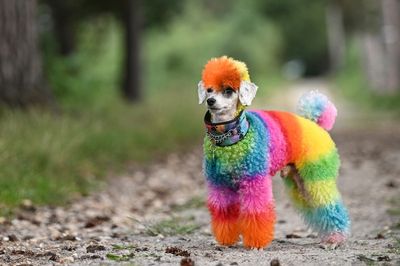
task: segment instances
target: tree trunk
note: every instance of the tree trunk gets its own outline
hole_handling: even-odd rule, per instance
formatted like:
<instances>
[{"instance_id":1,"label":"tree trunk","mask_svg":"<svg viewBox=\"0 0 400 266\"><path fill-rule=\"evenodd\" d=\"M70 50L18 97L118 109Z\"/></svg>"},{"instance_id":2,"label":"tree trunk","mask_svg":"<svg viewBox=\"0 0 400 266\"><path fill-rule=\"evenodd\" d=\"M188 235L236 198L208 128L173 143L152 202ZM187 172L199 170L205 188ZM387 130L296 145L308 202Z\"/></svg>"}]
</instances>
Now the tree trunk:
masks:
<instances>
[{"instance_id":1,"label":"tree trunk","mask_svg":"<svg viewBox=\"0 0 400 266\"><path fill-rule=\"evenodd\" d=\"M29 105L50 104L52 99L50 91L44 83L41 58L38 46L37 25L36 26L37 18L36 16L37 0L0 0L0 98L0 102L13 106L25 107Z\"/></svg>"},{"instance_id":2,"label":"tree trunk","mask_svg":"<svg viewBox=\"0 0 400 266\"><path fill-rule=\"evenodd\" d=\"M140 21L140 9L141 5L140 0L126 0L126 10L124 11L123 20L125 32L125 65L124 74L123 93L126 99L132 102L140 100L142 96L141 85L141 70L140 47L141 19Z\"/></svg>"},{"instance_id":3,"label":"tree trunk","mask_svg":"<svg viewBox=\"0 0 400 266\"><path fill-rule=\"evenodd\" d=\"M326 14L328 39L330 58L330 67L331 71L336 72L343 66L345 54L345 35L343 21L343 17L341 7L334 1L330 1L327 6Z\"/></svg>"},{"instance_id":4,"label":"tree trunk","mask_svg":"<svg viewBox=\"0 0 400 266\"><path fill-rule=\"evenodd\" d=\"M75 37L73 16L72 15L74 11L71 9L69 1L61 0L50 0L47 4L51 7L54 24L54 33L56 37L59 48L60 55L67 56L71 54L75 51Z\"/></svg>"},{"instance_id":5,"label":"tree trunk","mask_svg":"<svg viewBox=\"0 0 400 266\"><path fill-rule=\"evenodd\" d=\"M386 82L385 87L386 91L390 93L400 90L400 23L400 2L397 0L381 0L382 9L383 25L383 30L382 34L386 52Z\"/></svg>"},{"instance_id":6,"label":"tree trunk","mask_svg":"<svg viewBox=\"0 0 400 266\"><path fill-rule=\"evenodd\" d=\"M371 32L363 32L361 38L360 42L362 45L362 65L364 69L368 83L372 89L378 93L382 93L386 85L386 74L385 51L380 34Z\"/></svg>"},{"instance_id":7,"label":"tree trunk","mask_svg":"<svg viewBox=\"0 0 400 266\"><path fill-rule=\"evenodd\" d=\"M362 35L363 53L363 64L368 80L369 85L377 92L383 94L397 93L400 89L400 4L399 0L383 0L379 1L371 0L367 0L363 2L364 23L364 27Z\"/></svg>"}]
</instances>

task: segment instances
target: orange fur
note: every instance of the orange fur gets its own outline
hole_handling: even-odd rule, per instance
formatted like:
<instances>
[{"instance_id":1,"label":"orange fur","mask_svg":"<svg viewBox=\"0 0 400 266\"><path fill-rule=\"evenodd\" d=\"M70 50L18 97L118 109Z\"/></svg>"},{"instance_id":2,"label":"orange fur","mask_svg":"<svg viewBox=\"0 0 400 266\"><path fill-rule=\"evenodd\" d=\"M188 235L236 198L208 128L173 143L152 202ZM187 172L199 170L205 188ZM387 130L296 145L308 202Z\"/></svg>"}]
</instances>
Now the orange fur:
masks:
<instances>
[{"instance_id":1,"label":"orange fur","mask_svg":"<svg viewBox=\"0 0 400 266\"><path fill-rule=\"evenodd\" d=\"M259 213L242 213L239 222L240 227L243 238L243 243L245 247L250 248L263 248L273 241L274 235L274 226L276 218L274 207L273 205L268 205L265 212Z\"/></svg>"},{"instance_id":2,"label":"orange fur","mask_svg":"<svg viewBox=\"0 0 400 266\"><path fill-rule=\"evenodd\" d=\"M215 90L220 91L228 87L238 90L240 86L241 79L241 75L239 70L236 66L233 59L223 56L224 57L210 59L203 69L202 78L205 88L211 88Z\"/></svg>"},{"instance_id":3,"label":"orange fur","mask_svg":"<svg viewBox=\"0 0 400 266\"><path fill-rule=\"evenodd\" d=\"M239 204L231 204L226 207L218 208L212 204L208 203L208 207L210 211L212 218L212 230L215 237L219 244L224 245L233 245L238 241L240 232L238 223L238 219L240 210Z\"/></svg>"},{"instance_id":4,"label":"orange fur","mask_svg":"<svg viewBox=\"0 0 400 266\"><path fill-rule=\"evenodd\" d=\"M236 243L239 239L240 229L239 231L239 226L237 220L228 220L212 219L212 230L215 237L219 244L224 245L232 245Z\"/></svg>"}]
</instances>

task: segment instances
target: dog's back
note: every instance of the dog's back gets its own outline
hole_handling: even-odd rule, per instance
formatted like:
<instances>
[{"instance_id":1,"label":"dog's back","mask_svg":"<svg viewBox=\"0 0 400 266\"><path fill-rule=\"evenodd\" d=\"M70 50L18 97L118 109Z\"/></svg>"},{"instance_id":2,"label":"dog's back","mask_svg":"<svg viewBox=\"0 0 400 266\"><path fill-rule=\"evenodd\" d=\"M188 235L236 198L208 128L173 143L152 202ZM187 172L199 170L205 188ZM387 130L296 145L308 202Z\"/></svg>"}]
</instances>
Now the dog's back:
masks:
<instances>
[{"instance_id":1,"label":"dog's back","mask_svg":"<svg viewBox=\"0 0 400 266\"><path fill-rule=\"evenodd\" d=\"M268 147L270 160L269 165L270 174L273 175L284 166L288 164L295 164L299 169L310 161L315 162L326 157L337 153L335 145L327 131L314 122L295 114L281 111L269 111L255 110L248 112L263 121L266 130L269 137L269 143Z\"/></svg>"},{"instance_id":2,"label":"dog's back","mask_svg":"<svg viewBox=\"0 0 400 266\"><path fill-rule=\"evenodd\" d=\"M314 122L293 113L278 111L251 110L246 112L246 117L250 124L250 129L245 138L234 145L222 147L216 146L206 136L204 145L205 159L205 173L208 178L219 184L225 183L226 184L231 183L232 176L239 177L258 175L267 175L272 176L288 164L293 164L301 171L304 169L306 171L313 167L324 168L323 176L328 175L327 169L331 169L331 177L336 177L339 164L339 159L335 145L327 131Z\"/></svg>"}]
</instances>

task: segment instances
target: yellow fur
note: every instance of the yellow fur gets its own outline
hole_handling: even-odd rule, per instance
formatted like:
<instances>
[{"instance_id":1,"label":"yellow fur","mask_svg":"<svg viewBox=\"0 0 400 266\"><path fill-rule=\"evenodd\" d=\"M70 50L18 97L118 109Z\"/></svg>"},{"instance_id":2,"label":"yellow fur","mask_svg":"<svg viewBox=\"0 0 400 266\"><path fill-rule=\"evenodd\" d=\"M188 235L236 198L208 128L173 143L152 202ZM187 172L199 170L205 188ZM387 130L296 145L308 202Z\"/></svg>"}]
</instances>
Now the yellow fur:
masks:
<instances>
[{"instance_id":1,"label":"yellow fur","mask_svg":"<svg viewBox=\"0 0 400 266\"><path fill-rule=\"evenodd\" d=\"M302 137L303 135L302 144L302 148L303 154L296 164L299 168L305 163L313 162L318 160L324 155L330 153L334 149L335 145L328 133L323 129L315 123L311 121L301 117L297 116L298 121L302 130Z\"/></svg>"}]
</instances>

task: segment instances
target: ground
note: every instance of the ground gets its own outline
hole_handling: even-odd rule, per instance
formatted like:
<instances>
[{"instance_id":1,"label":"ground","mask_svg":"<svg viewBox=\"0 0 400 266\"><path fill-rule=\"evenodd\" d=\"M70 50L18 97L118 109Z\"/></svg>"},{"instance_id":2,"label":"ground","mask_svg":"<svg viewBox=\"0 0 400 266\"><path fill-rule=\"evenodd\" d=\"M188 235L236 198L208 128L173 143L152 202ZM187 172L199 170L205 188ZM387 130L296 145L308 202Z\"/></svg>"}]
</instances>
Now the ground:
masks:
<instances>
[{"instance_id":1,"label":"ground","mask_svg":"<svg viewBox=\"0 0 400 266\"><path fill-rule=\"evenodd\" d=\"M124 262L131 265L277 265L372 265L377 264L400 265L400 126L385 115L362 119L355 115L346 114L347 110L339 120L332 135L338 146L342 161L342 165L338 182L345 203L348 207L352 221L352 235L345 245L335 250L326 250L321 248L315 234L308 230L290 204L279 176L274 177L274 191L277 209L276 237L272 244L263 250L247 250L239 243L232 247L220 247L211 236L209 216L204 204L206 192L201 167L202 153L200 145L183 154L171 154L164 159L145 168L135 167L126 175L110 177L102 190L87 197L75 200L65 207L33 206L28 200L21 206L13 220L2 219L0 226L0 263L17 265L86 264L112 264ZM298 85L292 92L297 95L302 89ZM278 94L274 100L283 100ZM344 111L350 108L343 106Z\"/></svg>"}]
</instances>

